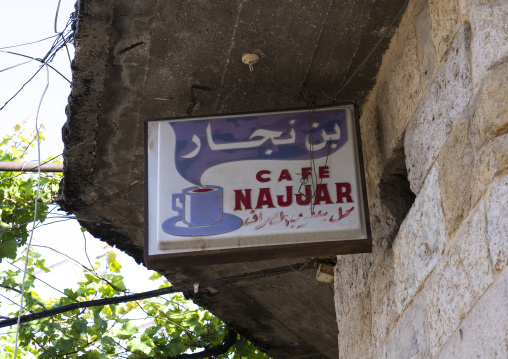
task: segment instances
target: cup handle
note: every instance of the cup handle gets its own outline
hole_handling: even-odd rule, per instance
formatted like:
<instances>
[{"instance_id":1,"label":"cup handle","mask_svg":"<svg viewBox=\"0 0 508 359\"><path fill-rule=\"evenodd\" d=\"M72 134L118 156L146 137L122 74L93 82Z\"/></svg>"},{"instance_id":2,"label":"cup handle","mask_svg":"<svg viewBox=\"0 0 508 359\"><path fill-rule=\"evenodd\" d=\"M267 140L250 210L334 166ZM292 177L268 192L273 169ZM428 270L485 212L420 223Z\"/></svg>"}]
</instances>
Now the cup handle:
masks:
<instances>
[{"instance_id":1,"label":"cup handle","mask_svg":"<svg viewBox=\"0 0 508 359\"><path fill-rule=\"evenodd\" d=\"M177 193L179 194L173 194L172 197L172 209L178 212L179 215L182 219L183 217L183 207L178 207L176 201L178 199L182 205L183 203L183 194L181 193Z\"/></svg>"}]
</instances>

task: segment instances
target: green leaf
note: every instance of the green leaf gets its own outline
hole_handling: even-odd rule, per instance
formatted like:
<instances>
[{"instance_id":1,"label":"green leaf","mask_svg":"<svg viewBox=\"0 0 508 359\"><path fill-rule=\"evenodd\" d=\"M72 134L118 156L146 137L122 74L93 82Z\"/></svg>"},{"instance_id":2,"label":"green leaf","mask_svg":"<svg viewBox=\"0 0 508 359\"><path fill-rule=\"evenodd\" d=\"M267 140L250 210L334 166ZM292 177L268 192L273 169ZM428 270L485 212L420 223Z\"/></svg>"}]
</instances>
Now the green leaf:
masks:
<instances>
[{"instance_id":1,"label":"green leaf","mask_svg":"<svg viewBox=\"0 0 508 359\"><path fill-rule=\"evenodd\" d=\"M129 339L135 334L138 332L138 328L136 326L132 325L130 321L128 321L122 325L121 329L116 330L115 335L120 339Z\"/></svg>"},{"instance_id":2,"label":"green leaf","mask_svg":"<svg viewBox=\"0 0 508 359\"><path fill-rule=\"evenodd\" d=\"M143 352L145 354L149 354L150 352L152 347L154 346L152 341L146 335L142 335L137 337L129 343L129 349L134 352L139 351Z\"/></svg>"},{"instance_id":3,"label":"green leaf","mask_svg":"<svg viewBox=\"0 0 508 359\"><path fill-rule=\"evenodd\" d=\"M110 251L109 253L108 251L107 260L108 266L111 271L115 273L119 273L121 268L121 267L120 263L116 260L116 254L114 251Z\"/></svg>"},{"instance_id":4,"label":"green leaf","mask_svg":"<svg viewBox=\"0 0 508 359\"><path fill-rule=\"evenodd\" d=\"M42 270L46 273L50 272L50 270L46 267L45 266L45 259L40 259L36 261L36 267Z\"/></svg>"},{"instance_id":5,"label":"green leaf","mask_svg":"<svg viewBox=\"0 0 508 359\"><path fill-rule=\"evenodd\" d=\"M182 343L180 338L174 338L176 339L170 341L169 346L169 352L170 356L176 356L186 351L188 348Z\"/></svg>"},{"instance_id":6,"label":"green leaf","mask_svg":"<svg viewBox=\"0 0 508 359\"><path fill-rule=\"evenodd\" d=\"M84 333L86 333L88 328L88 321L83 318L78 318L72 323L71 328L74 330L79 334Z\"/></svg>"},{"instance_id":7,"label":"green leaf","mask_svg":"<svg viewBox=\"0 0 508 359\"><path fill-rule=\"evenodd\" d=\"M107 323L100 315L101 312L103 307L101 306L102 307L98 307L94 308L93 312L94 318L94 327L97 331L98 333L102 334L106 332L107 328Z\"/></svg>"},{"instance_id":8,"label":"green leaf","mask_svg":"<svg viewBox=\"0 0 508 359\"><path fill-rule=\"evenodd\" d=\"M162 275L156 272L155 272L149 277L150 278L148 279L153 281L158 279L162 277Z\"/></svg>"},{"instance_id":9,"label":"green leaf","mask_svg":"<svg viewBox=\"0 0 508 359\"><path fill-rule=\"evenodd\" d=\"M0 263L3 258L15 259L16 257L17 250L18 244L15 239L5 239L0 241Z\"/></svg>"},{"instance_id":10,"label":"green leaf","mask_svg":"<svg viewBox=\"0 0 508 359\"><path fill-rule=\"evenodd\" d=\"M117 288L123 291L126 290L126 287L123 281L123 276L119 275L112 275L107 277L111 278L111 283Z\"/></svg>"},{"instance_id":11,"label":"green leaf","mask_svg":"<svg viewBox=\"0 0 508 359\"><path fill-rule=\"evenodd\" d=\"M116 344L113 338L112 338L108 336L103 336L101 339L101 341L102 345L107 346L115 346Z\"/></svg>"},{"instance_id":12,"label":"green leaf","mask_svg":"<svg viewBox=\"0 0 508 359\"><path fill-rule=\"evenodd\" d=\"M55 343L55 347L59 353L62 353L59 355L65 354L70 351L73 346L74 343L72 339L62 339Z\"/></svg>"}]
</instances>

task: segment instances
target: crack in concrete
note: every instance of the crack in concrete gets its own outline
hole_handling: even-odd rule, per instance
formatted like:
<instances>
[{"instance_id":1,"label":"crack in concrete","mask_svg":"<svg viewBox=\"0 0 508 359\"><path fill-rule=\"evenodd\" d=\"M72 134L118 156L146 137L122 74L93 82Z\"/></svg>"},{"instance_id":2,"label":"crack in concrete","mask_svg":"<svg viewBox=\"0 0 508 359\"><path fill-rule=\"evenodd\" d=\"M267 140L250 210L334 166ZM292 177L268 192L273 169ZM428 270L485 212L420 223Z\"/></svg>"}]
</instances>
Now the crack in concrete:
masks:
<instances>
[{"instance_id":1,"label":"crack in concrete","mask_svg":"<svg viewBox=\"0 0 508 359\"><path fill-rule=\"evenodd\" d=\"M126 52L130 50L143 44L145 43L142 41L140 42L138 42L127 47L121 50L120 50L118 54L121 54Z\"/></svg>"},{"instance_id":2,"label":"crack in concrete","mask_svg":"<svg viewBox=\"0 0 508 359\"><path fill-rule=\"evenodd\" d=\"M307 83L307 79L313 62L316 54L317 49L321 40L324 28L327 22L330 11L333 1L334 0L330 0L329 2L327 11L324 17L318 38L317 37L316 45L314 49L313 54L309 62L309 64L307 70L306 69L304 80L301 87L300 92L301 93L305 92L304 91L305 84Z\"/></svg>"},{"instance_id":3,"label":"crack in concrete","mask_svg":"<svg viewBox=\"0 0 508 359\"><path fill-rule=\"evenodd\" d=\"M228 52L226 60L226 64L225 64L219 88L216 102L214 106L217 110L218 103L220 99L223 85L227 69L229 65L232 50L235 45L235 39L236 33L239 23L241 13L243 5L243 0L240 0L239 2L237 18L236 18L231 39L231 43Z\"/></svg>"}]
</instances>

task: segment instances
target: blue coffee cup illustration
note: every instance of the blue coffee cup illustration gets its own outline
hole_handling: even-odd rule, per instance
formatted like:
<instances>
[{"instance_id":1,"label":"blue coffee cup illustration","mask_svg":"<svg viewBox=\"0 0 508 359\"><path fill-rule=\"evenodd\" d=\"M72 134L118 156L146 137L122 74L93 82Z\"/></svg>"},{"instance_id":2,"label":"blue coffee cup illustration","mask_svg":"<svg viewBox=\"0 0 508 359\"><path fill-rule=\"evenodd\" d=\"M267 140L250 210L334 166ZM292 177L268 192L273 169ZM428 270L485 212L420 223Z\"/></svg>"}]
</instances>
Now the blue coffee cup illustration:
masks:
<instances>
[{"instance_id":1,"label":"blue coffee cup illustration","mask_svg":"<svg viewBox=\"0 0 508 359\"><path fill-rule=\"evenodd\" d=\"M221 186L209 186L203 187L195 186L186 188L180 193L172 194L172 209L178 212L179 216L184 223L191 227L206 226L211 226L222 220L223 216L223 190ZM176 204L180 201L180 205Z\"/></svg>"}]
</instances>

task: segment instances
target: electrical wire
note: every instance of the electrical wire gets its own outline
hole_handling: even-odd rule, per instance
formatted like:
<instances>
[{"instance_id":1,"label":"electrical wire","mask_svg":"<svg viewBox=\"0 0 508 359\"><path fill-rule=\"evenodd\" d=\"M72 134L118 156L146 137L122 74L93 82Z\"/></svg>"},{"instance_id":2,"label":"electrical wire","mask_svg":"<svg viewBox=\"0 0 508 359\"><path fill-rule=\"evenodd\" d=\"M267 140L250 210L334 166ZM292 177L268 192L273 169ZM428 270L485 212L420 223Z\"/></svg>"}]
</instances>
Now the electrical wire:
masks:
<instances>
[{"instance_id":1,"label":"electrical wire","mask_svg":"<svg viewBox=\"0 0 508 359\"><path fill-rule=\"evenodd\" d=\"M17 303L13 300L2 294L0 294L0 296L1 296L9 301L13 304L19 307L19 303ZM33 313L32 311L31 313Z\"/></svg>"},{"instance_id":2,"label":"electrical wire","mask_svg":"<svg viewBox=\"0 0 508 359\"><path fill-rule=\"evenodd\" d=\"M0 49L0 52L10 54L27 58L41 63L41 65L35 73L31 76L29 80L24 83L21 87L0 109L1 110L20 93L31 80L39 73L41 69L45 66L50 68L71 84L73 83L68 79L60 72L57 69L50 65L56 55L61 48L66 47L67 43L73 41L74 37L74 30L67 30L70 25L74 22L76 18L74 12L69 18L65 27L63 31L58 34L52 45L50 49L42 59L11 51ZM70 55L68 52L69 57L70 59Z\"/></svg>"},{"instance_id":3,"label":"electrical wire","mask_svg":"<svg viewBox=\"0 0 508 359\"><path fill-rule=\"evenodd\" d=\"M42 39L30 42L14 45L0 47L0 50L11 48L19 47L33 44L41 42L55 37L59 36L59 34L55 35L53 35Z\"/></svg>"},{"instance_id":4,"label":"electrical wire","mask_svg":"<svg viewBox=\"0 0 508 359\"><path fill-rule=\"evenodd\" d=\"M68 218L60 220L59 220L47 223L38 224L35 228L38 228L49 225L56 223L70 221L70 220L74 220L76 218Z\"/></svg>"},{"instance_id":5,"label":"electrical wire","mask_svg":"<svg viewBox=\"0 0 508 359\"><path fill-rule=\"evenodd\" d=\"M7 104L15 98L24 88L40 71L44 66L45 65L41 65L37 71L28 79L14 95L0 108L0 111L4 109Z\"/></svg>"},{"instance_id":6,"label":"electrical wire","mask_svg":"<svg viewBox=\"0 0 508 359\"><path fill-rule=\"evenodd\" d=\"M41 279L30 273L25 272L25 273L44 284L56 291L68 297L76 302L78 301L74 298L66 294L62 291L56 288L50 284ZM16 268L20 271L24 271L23 270L11 262L7 260L6 261L7 263ZM40 247L37 245L32 245L32 247ZM18 306L20 305L18 303L14 303Z\"/></svg>"},{"instance_id":7,"label":"electrical wire","mask_svg":"<svg viewBox=\"0 0 508 359\"><path fill-rule=\"evenodd\" d=\"M408 4L408 0L406 0L405 4L403 6L388 28L378 42L358 67L348 79L341 88L338 93L336 97L338 97L344 90L349 84L352 79L360 70L372 55L375 52L394 25L397 20L400 16L407 5ZM77 144L78 145L74 146L70 149L67 151L71 151L84 144L92 140L90 139ZM45 63L48 74L48 85L49 83L49 72L48 67L50 66L46 63ZM31 232L32 232L33 235L33 231L35 228L35 220L34 222L34 226ZM18 317L18 330L19 328L19 321L20 317ZM59 155L54 157L53 159L58 157L62 155L62 154ZM120 298L125 300L127 296L123 296L125 297ZM39 168L38 176L39 175L40 177L40 167ZM111 128L106 131L104 132L108 132L112 129ZM17 344L17 333L16 335L16 346ZM175 290L178 289L175 287L171 287ZM64 45L61 46L65 46L66 42L64 40ZM29 249L28 247L27 252L28 254ZM41 70L39 69L36 74ZM168 293L163 293L165 294L169 294L169 290ZM40 166L40 158L39 160L39 164ZM0 324L4 324L1 321ZM15 358L16 356L16 351L15 353ZM39 40L39 41L43 41L44 39L43 40ZM16 45L19 46L23 46L21 45ZM41 69L43 65L41 65ZM42 103L42 99L41 97L41 101ZM2 108L6 106L4 104L4 106ZM21 311L20 309L20 313L21 315ZM44 93L43 96L44 98ZM40 108L40 103L39 106ZM86 241L86 236L85 239ZM97 300L100 301L102 300Z\"/></svg>"},{"instance_id":8,"label":"electrical wire","mask_svg":"<svg viewBox=\"0 0 508 359\"><path fill-rule=\"evenodd\" d=\"M28 266L30 248L37 219L38 200L40 191L40 168L41 164L40 155L40 140L38 124L38 120L41 106L46 93L49 86L49 69L50 68L46 67L47 77L46 85L40 99L37 111L35 120L35 124L37 144L38 168L38 179L36 195L35 199L35 203L34 218L32 228L27 246L26 253L22 283L20 304L20 308L17 321L17 326L15 340L15 344L14 359L16 359L18 350L18 342L20 322L23 310L26 274Z\"/></svg>"},{"instance_id":9,"label":"electrical wire","mask_svg":"<svg viewBox=\"0 0 508 359\"><path fill-rule=\"evenodd\" d=\"M90 265L90 268L93 269L93 266L87 252L87 240L84 232L82 232L82 233L84 240L84 248L86 257Z\"/></svg>"},{"instance_id":10,"label":"electrical wire","mask_svg":"<svg viewBox=\"0 0 508 359\"><path fill-rule=\"evenodd\" d=\"M375 52L389 33L394 26L397 21L404 12L410 0L406 0L405 2L389 26L383 34L376 44L364 59L353 73L346 81L340 89L334 99L337 100L339 96L349 84L351 81L365 64Z\"/></svg>"},{"instance_id":11,"label":"electrical wire","mask_svg":"<svg viewBox=\"0 0 508 359\"><path fill-rule=\"evenodd\" d=\"M35 60L30 60L25 62L24 62L16 64L17 65L13 65L9 67L5 68L1 70L0 71L1 72L7 71L9 70L17 67L31 62Z\"/></svg>"},{"instance_id":12,"label":"electrical wire","mask_svg":"<svg viewBox=\"0 0 508 359\"><path fill-rule=\"evenodd\" d=\"M69 83L73 83L68 79L60 72L55 68L47 62L46 62L42 59L36 58L26 55L9 51L1 50L0 48L0 52L1 52L22 57L30 59L32 61L25 62L27 63L33 61L37 61L41 63L42 65L40 66L46 65L58 74ZM8 70L20 65L16 65L6 69L5 69L1 71Z\"/></svg>"},{"instance_id":13,"label":"electrical wire","mask_svg":"<svg viewBox=\"0 0 508 359\"><path fill-rule=\"evenodd\" d=\"M20 323L24 323L39 319L48 317L63 313L77 309L95 307L113 304L117 304L151 298L173 293L184 292L188 292L193 290L195 284L183 284L183 285L167 287L155 290L138 293L87 301L77 303L53 308L39 312L27 315L21 317ZM215 286L252 280L284 274L305 269L309 269L314 268L306 263L293 264L292 266L285 266L273 268L226 277L201 282L200 286L206 287L211 286ZM11 318L4 320L0 320L0 328L10 326L16 323L16 318Z\"/></svg>"}]
</instances>

